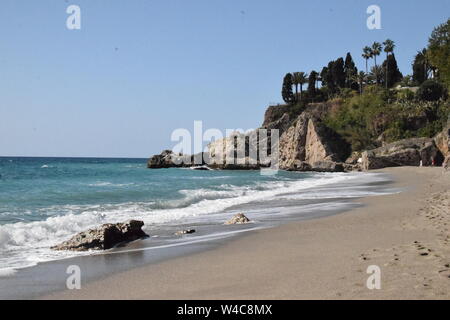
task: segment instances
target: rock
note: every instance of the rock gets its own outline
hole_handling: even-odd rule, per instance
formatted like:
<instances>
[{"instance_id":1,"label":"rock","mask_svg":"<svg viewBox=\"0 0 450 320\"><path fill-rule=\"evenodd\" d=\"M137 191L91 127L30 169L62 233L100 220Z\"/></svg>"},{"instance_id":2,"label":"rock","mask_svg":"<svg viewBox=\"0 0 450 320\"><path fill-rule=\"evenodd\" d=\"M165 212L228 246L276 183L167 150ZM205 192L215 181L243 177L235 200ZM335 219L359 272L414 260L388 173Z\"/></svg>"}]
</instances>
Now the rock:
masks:
<instances>
[{"instance_id":1,"label":"rock","mask_svg":"<svg viewBox=\"0 0 450 320\"><path fill-rule=\"evenodd\" d=\"M176 232L175 235L179 236L182 235L195 233L197 231L194 229L188 229L186 230L181 230Z\"/></svg>"},{"instance_id":2,"label":"rock","mask_svg":"<svg viewBox=\"0 0 450 320\"><path fill-rule=\"evenodd\" d=\"M289 109L287 105L277 105L275 106L269 106L265 112L264 119L263 123L261 127L267 129L280 129L280 136L291 124L289 115L288 110Z\"/></svg>"},{"instance_id":3,"label":"rock","mask_svg":"<svg viewBox=\"0 0 450 320\"><path fill-rule=\"evenodd\" d=\"M291 120L289 115L287 112L282 114L283 115L279 118L274 118L272 113L272 109L270 108L281 108L281 110L284 110L283 106L273 106L268 108L266 112L264 121L261 127L261 128L268 129L278 129L279 131L279 135L280 135L286 131L290 126L292 121Z\"/></svg>"},{"instance_id":4,"label":"rock","mask_svg":"<svg viewBox=\"0 0 450 320\"><path fill-rule=\"evenodd\" d=\"M361 164L357 163L358 164L352 164L344 163L342 164L343 166L344 172L361 171L362 171Z\"/></svg>"},{"instance_id":5,"label":"rock","mask_svg":"<svg viewBox=\"0 0 450 320\"><path fill-rule=\"evenodd\" d=\"M238 224L242 224L249 223L250 221L243 213L239 213L235 215L232 218L224 223L227 225Z\"/></svg>"},{"instance_id":6,"label":"rock","mask_svg":"<svg viewBox=\"0 0 450 320\"><path fill-rule=\"evenodd\" d=\"M378 169L387 167L406 166L419 166L421 161L424 166L428 166L432 164L430 160L434 157L436 166L442 164L442 155L434 143L433 139L427 138L413 138L398 141L373 150L363 152L361 165L363 170Z\"/></svg>"},{"instance_id":7,"label":"rock","mask_svg":"<svg viewBox=\"0 0 450 320\"><path fill-rule=\"evenodd\" d=\"M446 157L450 155L450 125L449 125L440 133L434 137L434 141L437 147L440 151L442 153L443 157Z\"/></svg>"},{"instance_id":8,"label":"rock","mask_svg":"<svg viewBox=\"0 0 450 320\"><path fill-rule=\"evenodd\" d=\"M270 158L265 162L258 158L260 144L265 143L269 146L267 152L270 153L270 137L271 133L268 129L267 137L264 137L256 130L246 133L234 132L228 137L211 142L208 146L208 156L211 161L207 164L211 169L228 170L256 170L261 168L270 166ZM254 141L257 143L250 143L250 141Z\"/></svg>"},{"instance_id":9,"label":"rock","mask_svg":"<svg viewBox=\"0 0 450 320\"><path fill-rule=\"evenodd\" d=\"M323 110L319 108L319 111L308 109L302 113L288 130L286 130L280 138L280 169L291 170L295 167L297 161L303 161L311 165L316 162L326 161L329 162L341 162L346 158L349 152L349 145L335 132L326 126L321 122L321 118Z\"/></svg>"},{"instance_id":10,"label":"rock","mask_svg":"<svg viewBox=\"0 0 450 320\"><path fill-rule=\"evenodd\" d=\"M181 162L180 164L175 164L176 159L180 160L181 155L176 155L170 150L164 150L161 154L152 156L148 161L147 163L147 167L150 168L168 168L172 167L181 166Z\"/></svg>"},{"instance_id":11,"label":"rock","mask_svg":"<svg viewBox=\"0 0 450 320\"><path fill-rule=\"evenodd\" d=\"M152 156L147 163L147 168L153 169L168 168L190 167L193 165L203 166L207 161L208 154L204 152L193 155L188 155L176 154L169 150L164 150L161 154Z\"/></svg>"},{"instance_id":12,"label":"rock","mask_svg":"<svg viewBox=\"0 0 450 320\"><path fill-rule=\"evenodd\" d=\"M62 243L50 248L56 250L85 251L93 249L96 250L107 250L121 243L133 241L142 238L149 236L141 229L144 224L142 221L132 220L127 222L114 224L105 224L97 228L91 229L87 231L79 233L70 239Z\"/></svg>"},{"instance_id":13,"label":"rock","mask_svg":"<svg viewBox=\"0 0 450 320\"><path fill-rule=\"evenodd\" d=\"M353 152L350 157L347 158L345 162L345 164L349 164L354 165L361 162L362 161L361 157L361 153L359 152Z\"/></svg>"},{"instance_id":14,"label":"rock","mask_svg":"<svg viewBox=\"0 0 450 320\"><path fill-rule=\"evenodd\" d=\"M344 172L344 167L342 163L339 163L331 161L315 161L311 166L311 171L320 172Z\"/></svg>"},{"instance_id":15,"label":"rock","mask_svg":"<svg viewBox=\"0 0 450 320\"><path fill-rule=\"evenodd\" d=\"M304 161L296 160L294 160L290 167L284 169L288 171L311 171L312 169L311 165Z\"/></svg>"}]
</instances>

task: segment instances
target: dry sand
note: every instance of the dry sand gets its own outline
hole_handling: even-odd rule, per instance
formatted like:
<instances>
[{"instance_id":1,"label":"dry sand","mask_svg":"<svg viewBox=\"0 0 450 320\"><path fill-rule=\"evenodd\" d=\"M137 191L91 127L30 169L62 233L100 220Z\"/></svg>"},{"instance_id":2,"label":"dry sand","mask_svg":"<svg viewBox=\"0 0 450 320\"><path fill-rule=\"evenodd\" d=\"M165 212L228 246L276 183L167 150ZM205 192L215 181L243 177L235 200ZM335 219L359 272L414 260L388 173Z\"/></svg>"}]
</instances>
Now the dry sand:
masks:
<instances>
[{"instance_id":1,"label":"dry sand","mask_svg":"<svg viewBox=\"0 0 450 320\"><path fill-rule=\"evenodd\" d=\"M395 186L407 188L399 194L362 199L366 206L341 214L321 219L292 223L276 228L258 231L228 242L216 249L178 258L113 275L104 279L84 284L81 290L64 291L44 297L54 299L349 299L450 299L450 172L446 173L440 168L420 168L404 167L381 170L393 175L396 181ZM369 276L366 272L369 265L378 265L381 270L381 290L369 290L365 285Z\"/></svg>"}]
</instances>

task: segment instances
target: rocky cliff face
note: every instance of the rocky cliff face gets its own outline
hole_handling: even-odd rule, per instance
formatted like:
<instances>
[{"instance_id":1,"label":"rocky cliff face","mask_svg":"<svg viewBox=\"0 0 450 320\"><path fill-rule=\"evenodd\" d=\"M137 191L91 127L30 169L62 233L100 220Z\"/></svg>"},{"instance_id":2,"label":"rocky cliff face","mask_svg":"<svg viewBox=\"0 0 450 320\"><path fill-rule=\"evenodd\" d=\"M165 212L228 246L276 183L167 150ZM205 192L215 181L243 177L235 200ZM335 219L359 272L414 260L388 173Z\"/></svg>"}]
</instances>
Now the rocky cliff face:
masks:
<instances>
[{"instance_id":1,"label":"rocky cliff face","mask_svg":"<svg viewBox=\"0 0 450 320\"><path fill-rule=\"evenodd\" d=\"M427 166L432 165L432 161L436 165L442 164L443 158L442 154L437 147L432 138L413 138L398 141L373 150L366 151L362 153L362 167L364 170L377 169L388 167L405 166L419 166L422 161L422 166Z\"/></svg>"},{"instance_id":2,"label":"rocky cliff face","mask_svg":"<svg viewBox=\"0 0 450 320\"><path fill-rule=\"evenodd\" d=\"M450 156L450 125L448 125L442 132L435 136L434 141L434 142L444 157L446 157Z\"/></svg>"},{"instance_id":3,"label":"rocky cliff face","mask_svg":"<svg viewBox=\"0 0 450 320\"><path fill-rule=\"evenodd\" d=\"M434 138L417 138L398 141L373 150L363 152L361 156L362 163L358 160L360 156L358 153L347 159L350 154L350 145L343 140L337 133L324 125L323 121L328 114L336 111L340 106L339 101L322 103L309 104L301 114L294 119L290 114L287 106L272 106L267 109L262 126L268 133L268 137L260 136L257 130L250 133L243 134L237 132L229 137L210 143L208 152L200 155L201 162L195 161L197 165L207 164L210 168L219 169L239 169L250 170L270 166L271 163L259 158L259 149L264 146L267 150L269 156L272 139L270 134L272 129L279 129L279 168L283 170L332 172L346 170L375 169L387 167L408 165L417 166L422 162L424 166L441 164L445 157L450 157L450 125ZM169 151L165 151L161 154L154 156L148 162L148 168L186 167L194 165L194 159L198 159L199 155L191 156L176 155ZM226 162L227 157L235 160Z\"/></svg>"},{"instance_id":4,"label":"rocky cliff face","mask_svg":"<svg viewBox=\"0 0 450 320\"><path fill-rule=\"evenodd\" d=\"M310 105L294 122L292 126L284 132L280 139L280 168L287 170L314 170L315 166L321 171L326 171L325 167L336 168L332 165L324 166L324 163L343 162L350 153L349 146L341 139L339 135L323 125L322 120L333 106L327 103ZM339 172L341 167L338 167ZM330 171L335 171L335 168Z\"/></svg>"},{"instance_id":5,"label":"rocky cliff face","mask_svg":"<svg viewBox=\"0 0 450 320\"><path fill-rule=\"evenodd\" d=\"M279 168L285 170L312 171L343 171L343 166L335 163L344 161L349 154L349 146L335 132L323 125L322 120L331 109L335 107L332 103L311 104L295 119L291 119L286 106L272 106L267 109L261 129L267 129L267 136L262 135L258 130L245 134L237 132L228 137L213 142L208 145L208 153L202 157L210 161L204 161L210 168L219 169L257 169L270 166L270 158L272 140L276 141L271 137L272 129L277 129L279 136ZM186 156L175 155L169 151L165 151L159 155L153 156L148 162L148 168L161 168L190 166L192 162L186 161ZM268 151L262 153L267 155L267 159L260 159L259 151L263 146ZM233 162L226 161L227 157L234 158Z\"/></svg>"}]
</instances>

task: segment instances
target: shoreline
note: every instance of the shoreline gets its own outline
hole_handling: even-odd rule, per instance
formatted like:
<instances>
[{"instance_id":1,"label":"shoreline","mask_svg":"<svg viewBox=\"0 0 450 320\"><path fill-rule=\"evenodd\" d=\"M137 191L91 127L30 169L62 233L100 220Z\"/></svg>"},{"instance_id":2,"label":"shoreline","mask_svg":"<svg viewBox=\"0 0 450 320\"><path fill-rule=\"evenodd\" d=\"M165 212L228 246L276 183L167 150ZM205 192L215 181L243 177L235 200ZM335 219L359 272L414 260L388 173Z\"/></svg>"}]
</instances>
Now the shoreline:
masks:
<instances>
[{"instance_id":1,"label":"shoreline","mask_svg":"<svg viewBox=\"0 0 450 320\"><path fill-rule=\"evenodd\" d=\"M116 273L109 276L82 284L82 290L67 290L38 297L42 299L341 299L345 298L360 299L414 299L423 298L450 299L450 268L446 267L450 262L449 239L442 227L448 222L448 214L442 213L442 202L447 205L448 197L442 193L449 189L450 180L441 168L400 167L374 171L391 174L394 178L393 187L407 187L403 193L362 198L358 200L366 205L335 215L322 218L289 223L273 228L254 231L235 238L211 249L182 256ZM368 290L365 285L368 276L366 272L367 266L376 264L382 269L381 290ZM430 217L431 214L438 215L441 223L436 225Z\"/></svg>"}]
</instances>

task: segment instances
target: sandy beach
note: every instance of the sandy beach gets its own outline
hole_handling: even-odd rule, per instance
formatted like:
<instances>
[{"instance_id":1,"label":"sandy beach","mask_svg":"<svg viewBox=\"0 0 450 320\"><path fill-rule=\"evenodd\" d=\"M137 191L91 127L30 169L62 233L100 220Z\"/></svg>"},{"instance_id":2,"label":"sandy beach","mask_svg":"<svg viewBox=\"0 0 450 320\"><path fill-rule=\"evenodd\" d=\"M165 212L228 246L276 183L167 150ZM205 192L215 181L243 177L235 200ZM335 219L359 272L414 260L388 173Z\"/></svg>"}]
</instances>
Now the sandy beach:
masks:
<instances>
[{"instance_id":1,"label":"sandy beach","mask_svg":"<svg viewBox=\"0 0 450 320\"><path fill-rule=\"evenodd\" d=\"M292 223L275 228L256 231L229 241L215 249L177 258L112 275L104 279L82 284L82 289L59 292L40 298L47 299L425 299L450 299L450 172L444 173L441 168L400 167L380 170L393 176L395 181L394 187L404 188L403 192L391 195L371 197L359 201L366 205L341 214L319 219ZM366 272L369 265L378 265L381 270L381 289L369 290L365 285L369 276Z\"/></svg>"}]
</instances>

